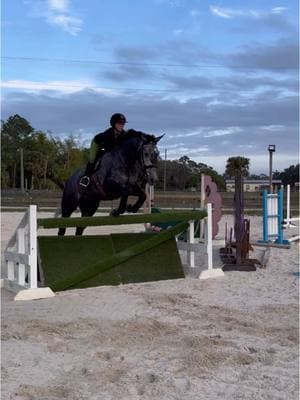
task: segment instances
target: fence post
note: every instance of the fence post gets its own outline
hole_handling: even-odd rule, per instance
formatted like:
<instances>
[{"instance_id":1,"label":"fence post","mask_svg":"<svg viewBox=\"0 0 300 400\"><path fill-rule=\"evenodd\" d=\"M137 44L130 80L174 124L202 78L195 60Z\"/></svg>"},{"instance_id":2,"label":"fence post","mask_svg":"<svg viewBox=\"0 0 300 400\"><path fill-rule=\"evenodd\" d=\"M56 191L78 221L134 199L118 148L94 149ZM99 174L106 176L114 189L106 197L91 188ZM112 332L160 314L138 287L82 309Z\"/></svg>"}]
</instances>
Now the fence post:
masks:
<instances>
[{"instance_id":1,"label":"fence post","mask_svg":"<svg viewBox=\"0 0 300 400\"><path fill-rule=\"evenodd\" d=\"M287 226L288 228L291 224L290 223L290 186L288 183L287 188L287 211L286 218Z\"/></svg>"},{"instance_id":2,"label":"fence post","mask_svg":"<svg viewBox=\"0 0 300 400\"><path fill-rule=\"evenodd\" d=\"M32 204L29 208L29 247L30 257L29 255L30 261L30 288L37 288L37 206Z\"/></svg>"},{"instance_id":3,"label":"fence post","mask_svg":"<svg viewBox=\"0 0 300 400\"><path fill-rule=\"evenodd\" d=\"M280 189L277 194L278 198L278 220L277 225L278 223L278 234L277 239L275 242L275 243L282 244L283 242L283 189Z\"/></svg>"},{"instance_id":4,"label":"fence post","mask_svg":"<svg viewBox=\"0 0 300 400\"><path fill-rule=\"evenodd\" d=\"M212 257L212 205L213 204L209 203L207 205L207 254L208 266L208 270L212 270L213 266Z\"/></svg>"},{"instance_id":5,"label":"fence post","mask_svg":"<svg viewBox=\"0 0 300 400\"><path fill-rule=\"evenodd\" d=\"M189 220L188 238L188 244L194 244L194 222L192 219L190 222ZM189 246L188 248L188 252L189 266L193 268L195 267L195 254L193 250L190 250Z\"/></svg>"},{"instance_id":6,"label":"fence post","mask_svg":"<svg viewBox=\"0 0 300 400\"><path fill-rule=\"evenodd\" d=\"M17 231L17 252L21 254L25 254L25 229L23 228L18 228ZM25 266L26 265L18 263L20 264L17 264L18 268L18 275L17 273L18 279L18 284L22 286L26 285L25 284Z\"/></svg>"},{"instance_id":7,"label":"fence post","mask_svg":"<svg viewBox=\"0 0 300 400\"><path fill-rule=\"evenodd\" d=\"M268 242L269 238L268 237L268 201L267 192L265 189L263 192L263 240L264 242Z\"/></svg>"},{"instance_id":8,"label":"fence post","mask_svg":"<svg viewBox=\"0 0 300 400\"><path fill-rule=\"evenodd\" d=\"M219 277L224 276L224 273L221 268L213 268L213 243L212 234L213 230L212 225L212 205L211 203L207 203L206 208L207 206L207 213L206 236L205 241L207 257L207 262L208 268L200 273L199 279L201 280L215 277Z\"/></svg>"},{"instance_id":9,"label":"fence post","mask_svg":"<svg viewBox=\"0 0 300 400\"><path fill-rule=\"evenodd\" d=\"M12 261L7 261L7 276L9 281L14 281L15 277L14 268L14 262Z\"/></svg>"}]
</instances>

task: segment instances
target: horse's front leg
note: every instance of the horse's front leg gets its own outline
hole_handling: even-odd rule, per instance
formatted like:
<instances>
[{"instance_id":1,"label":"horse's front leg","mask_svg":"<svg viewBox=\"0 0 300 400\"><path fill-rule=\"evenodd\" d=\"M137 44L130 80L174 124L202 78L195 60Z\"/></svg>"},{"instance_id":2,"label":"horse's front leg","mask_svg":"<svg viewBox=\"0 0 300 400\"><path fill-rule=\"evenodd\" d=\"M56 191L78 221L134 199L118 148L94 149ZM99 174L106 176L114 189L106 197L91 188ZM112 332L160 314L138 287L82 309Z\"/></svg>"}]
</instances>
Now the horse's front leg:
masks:
<instances>
[{"instance_id":1,"label":"horse's front leg","mask_svg":"<svg viewBox=\"0 0 300 400\"><path fill-rule=\"evenodd\" d=\"M126 209L127 212L136 213L144 203L146 199L146 193L141 188L137 187L137 189L135 193L134 194L138 196L137 202L132 205L128 205Z\"/></svg>"},{"instance_id":2,"label":"horse's front leg","mask_svg":"<svg viewBox=\"0 0 300 400\"><path fill-rule=\"evenodd\" d=\"M84 217L89 217L94 215L98 208L100 201L101 200L92 199L94 200L88 200L84 198L81 198L80 200L79 207L81 211L81 216ZM76 227L76 231L75 235L77 236L81 236L85 228L86 227Z\"/></svg>"},{"instance_id":3,"label":"horse's front leg","mask_svg":"<svg viewBox=\"0 0 300 400\"><path fill-rule=\"evenodd\" d=\"M117 209L113 209L110 214L112 216L118 216L126 211L128 196L128 192L126 191L123 192L125 193L121 195L120 201L119 205Z\"/></svg>"}]
</instances>

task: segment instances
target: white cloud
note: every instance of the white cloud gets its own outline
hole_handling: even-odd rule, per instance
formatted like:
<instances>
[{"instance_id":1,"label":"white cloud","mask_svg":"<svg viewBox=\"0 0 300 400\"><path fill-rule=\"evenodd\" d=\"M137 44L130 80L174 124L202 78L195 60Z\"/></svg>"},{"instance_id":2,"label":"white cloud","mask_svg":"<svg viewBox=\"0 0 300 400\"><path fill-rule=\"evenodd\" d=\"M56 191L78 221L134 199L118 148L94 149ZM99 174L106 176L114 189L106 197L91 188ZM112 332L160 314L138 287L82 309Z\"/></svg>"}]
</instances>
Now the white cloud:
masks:
<instances>
[{"instance_id":1,"label":"white cloud","mask_svg":"<svg viewBox=\"0 0 300 400\"><path fill-rule=\"evenodd\" d=\"M50 9L57 12L67 12L69 7L69 0L48 0L48 5L49 9Z\"/></svg>"},{"instance_id":2,"label":"white cloud","mask_svg":"<svg viewBox=\"0 0 300 400\"><path fill-rule=\"evenodd\" d=\"M191 137L200 135L203 129L199 129L199 130L193 132L189 132L181 133L173 135L168 135L169 138L178 138L185 137L183 138L190 137Z\"/></svg>"},{"instance_id":3,"label":"white cloud","mask_svg":"<svg viewBox=\"0 0 300 400\"><path fill-rule=\"evenodd\" d=\"M269 12L264 12L256 10L250 9L238 9L228 8L216 6L211 5L210 8L211 13L216 16L227 19L232 19L238 17L245 17L257 19L269 16L271 14L281 14L287 9L284 7L276 7L272 8Z\"/></svg>"},{"instance_id":4,"label":"white cloud","mask_svg":"<svg viewBox=\"0 0 300 400\"><path fill-rule=\"evenodd\" d=\"M271 11L272 14L281 14L286 10L288 9L285 7L274 7Z\"/></svg>"},{"instance_id":5,"label":"white cloud","mask_svg":"<svg viewBox=\"0 0 300 400\"><path fill-rule=\"evenodd\" d=\"M224 129L212 130L208 132L208 133L203 136L205 137L214 137L221 136L230 135L241 132L243 130L239 127L229 127Z\"/></svg>"},{"instance_id":6,"label":"white cloud","mask_svg":"<svg viewBox=\"0 0 300 400\"><path fill-rule=\"evenodd\" d=\"M225 8L218 7L214 6L210 6L210 9L211 13L219 17L230 19L234 17L233 16L232 10Z\"/></svg>"},{"instance_id":7,"label":"white cloud","mask_svg":"<svg viewBox=\"0 0 300 400\"><path fill-rule=\"evenodd\" d=\"M251 144L240 144L236 146L240 149L249 150L256 148L255 147L255 145Z\"/></svg>"},{"instance_id":8,"label":"white cloud","mask_svg":"<svg viewBox=\"0 0 300 400\"><path fill-rule=\"evenodd\" d=\"M261 129L273 132L281 132L286 128L282 125L268 125L266 126L261 126Z\"/></svg>"},{"instance_id":9,"label":"white cloud","mask_svg":"<svg viewBox=\"0 0 300 400\"><path fill-rule=\"evenodd\" d=\"M10 80L6 81L2 80L0 84L0 87L7 89L16 89L29 92L54 91L57 96L57 93L63 94L67 94L74 93L84 90L92 90L99 93L103 93L109 95L113 95L118 93L114 90L94 86L90 82L78 81L49 81L41 82L37 81L17 80Z\"/></svg>"},{"instance_id":10,"label":"white cloud","mask_svg":"<svg viewBox=\"0 0 300 400\"><path fill-rule=\"evenodd\" d=\"M64 31L70 34L75 36L82 30L82 26L83 22L81 18L73 15L71 11L71 5L69 0L48 0L44 1L36 0L24 0L24 4L30 7L31 12L33 16L37 17L41 17L45 19L48 24L59 27Z\"/></svg>"},{"instance_id":11,"label":"white cloud","mask_svg":"<svg viewBox=\"0 0 300 400\"><path fill-rule=\"evenodd\" d=\"M190 132L186 132L173 135L168 135L168 138L174 139L191 137L198 136L204 138L216 137L221 136L230 135L238 133L240 133L243 129L237 126L231 126L223 129L212 129L208 127L202 127L198 128L194 131Z\"/></svg>"},{"instance_id":12,"label":"white cloud","mask_svg":"<svg viewBox=\"0 0 300 400\"><path fill-rule=\"evenodd\" d=\"M238 9L226 8L214 6L210 6L210 9L211 13L215 15L220 17L229 19L237 17L247 17L258 18L262 15L257 11L253 10L244 10Z\"/></svg>"},{"instance_id":13,"label":"white cloud","mask_svg":"<svg viewBox=\"0 0 300 400\"><path fill-rule=\"evenodd\" d=\"M70 16L62 14L50 14L47 18L48 23L54 25L56 25L72 35L77 35L81 30L82 21L80 19Z\"/></svg>"}]
</instances>

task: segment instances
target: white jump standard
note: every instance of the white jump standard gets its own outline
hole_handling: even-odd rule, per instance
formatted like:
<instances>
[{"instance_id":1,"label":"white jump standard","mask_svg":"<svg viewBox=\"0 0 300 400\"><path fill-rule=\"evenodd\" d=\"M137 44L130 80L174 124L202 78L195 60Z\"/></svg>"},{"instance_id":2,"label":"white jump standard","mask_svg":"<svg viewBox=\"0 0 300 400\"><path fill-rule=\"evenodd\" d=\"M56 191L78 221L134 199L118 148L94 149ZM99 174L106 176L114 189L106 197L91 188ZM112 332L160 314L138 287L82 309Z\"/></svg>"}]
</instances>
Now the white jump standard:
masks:
<instances>
[{"instance_id":1,"label":"white jump standard","mask_svg":"<svg viewBox=\"0 0 300 400\"><path fill-rule=\"evenodd\" d=\"M4 252L4 256L7 267L7 279L4 279L3 286L16 293L15 300L29 300L53 297L54 295L53 291L47 287L38 287L37 246L37 209L36 205L30 205L17 228L16 232L10 240Z\"/></svg>"}]
</instances>

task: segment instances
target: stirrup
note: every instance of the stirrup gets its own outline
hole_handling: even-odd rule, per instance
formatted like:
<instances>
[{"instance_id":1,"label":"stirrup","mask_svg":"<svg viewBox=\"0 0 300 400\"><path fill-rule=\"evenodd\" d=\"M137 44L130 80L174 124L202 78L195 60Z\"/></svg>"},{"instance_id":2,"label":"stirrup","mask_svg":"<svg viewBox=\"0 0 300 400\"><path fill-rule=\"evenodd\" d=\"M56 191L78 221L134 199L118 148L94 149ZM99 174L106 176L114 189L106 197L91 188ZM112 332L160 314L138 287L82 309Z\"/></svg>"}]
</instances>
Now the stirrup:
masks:
<instances>
[{"instance_id":1,"label":"stirrup","mask_svg":"<svg viewBox=\"0 0 300 400\"><path fill-rule=\"evenodd\" d=\"M87 176L83 176L80 180L79 185L80 185L85 188L90 184L90 178ZM85 181L87 182L84 182Z\"/></svg>"}]
</instances>

